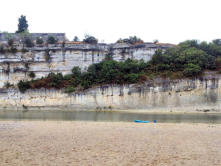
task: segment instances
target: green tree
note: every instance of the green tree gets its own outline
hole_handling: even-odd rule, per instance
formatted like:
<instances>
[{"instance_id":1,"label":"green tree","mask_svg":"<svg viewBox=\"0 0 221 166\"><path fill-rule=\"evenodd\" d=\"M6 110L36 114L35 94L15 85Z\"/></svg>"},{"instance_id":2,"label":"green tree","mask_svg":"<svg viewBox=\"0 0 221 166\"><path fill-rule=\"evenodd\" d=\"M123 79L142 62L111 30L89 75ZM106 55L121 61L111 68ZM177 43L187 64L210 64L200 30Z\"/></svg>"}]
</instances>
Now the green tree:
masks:
<instances>
[{"instance_id":1,"label":"green tree","mask_svg":"<svg viewBox=\"0 0 221 166\"><path fill-rule=\"evenodd\" d=\"M221 39L216 39L211 42L217 45L221 46Z\"/></svg>"},{"instance_id":2,"label":"green tree","mask_svg":"<svg viewBox=\"0 0 221 166\"><path fill-rule=\"evenodd\" d=\"M39 37L36 39L36 44L40 44L40 45L44 43L43 39Z\"/></svg>"},{"instance_id":3,"label":"green tree","mask_svg":"<svg viewBox=\"0 0 221 166\"><path fill-rule=\"evenodd\" d=\"M78 42L79 40L79 39L76 35L73 40L74 42Z\"/></svg>"},{"instance_id":4,"label":"green tree","mask_svg":"<svg viewBox=\"0 0 221 166\"><path fill-rule=\"evenodd\" d=\"M20 33L26 31L28 31L28 24L26 18L26 16L22 15L21 16L18 21L19 21L18 26L18 31L17 29L16 33Z\"/></svg>"},{"instance_id":5,"label":"green tree","mask_svg":"<svg viewBox=\"0 0 221 166\"><path fill-rule=\"evenodd\" d=\"M121 39L121 38L116 42L119 43L127 43L132 44L143 43L143 39L142 41L139 37L135 36L130 36L129 38Z\"/></svg>"},{"instance_id":6,"label":"green tree","mask_svg":"<svg viewBox=\"0 0 221 166\"><path fill-rule=\"evenodd\" d=\"M183 73L184 73L185 76L190 77L196 76L200 74L201 70L200 66L195 64L190 64L192 63L188 64L186 68L185 68Z\"/></svg>"},{"instance_id":7,"label":"green tree","mask_svg":"<svg viewBox=\"0 0 221 166\"><path fill-rule=\"evenodd\" d=\"M18 87L20 91L20 92L24 93L26 90L30 88L30 82L26 81L26 82L21 80L20 82L19 80Z\"/></svg>"},{"instance_id":8,"label":"green tree","mask_svg":"<svg viewBox=\"0 0 221 166\"><path fill-rule=\"evenodd\" d=\"M9 39L8 41L8 45L11 47L13 47L14 41L13 39Z\"/></svg>"},{"instance_id":9,"label":"green tree","mask_svg":"<svg viewBox=\"0 0 221 166\"><path fill-rule=\"evenodd\" d=\"M81 69L79 67L75 67L72 69L72 73L74 77L80 78L81 76Z\"/></svg>"},{"instance_id":10,"label":"green tree","mask_svg":"<svg viewBox=\"0 0 221 166\"><path fill-rule=\"evenodd\" d=\"M98 40L93 36L86 34L84 39L83 42L90 44L97 44L98 42Z\"/></svg>"},{"instance_id":11,"label":"green tree","mask_svg":"<svg viewBox=\"0 0 221 166\"><path fill-rule=\"evenodd\" d=\"M27 48L28 47L33 47L34 45L33 41L30 39L32 38L26 37L24 41L24 42Z\"/></svg>"},{"instance_id":12,"label":"green tree","mask_svg":"<svg viewBox=\"0 0 221 166\"><path fill-rule=\"evenodd\" d=\"M32 70L29 74L30 79L31 78L35 78L36 75L35 74Z\"/></svg>"},{"instance_id":13,"label":"green tree","mask_svg":"<svg viewBox=\"0 0 221 166\"><path fill-rule=\"evenodd\" d=\"M47 40L48 43L50 44L54 44L58 41L54 38L56 37L50 36L49 36Z\"/></svg>"}]
</instances>

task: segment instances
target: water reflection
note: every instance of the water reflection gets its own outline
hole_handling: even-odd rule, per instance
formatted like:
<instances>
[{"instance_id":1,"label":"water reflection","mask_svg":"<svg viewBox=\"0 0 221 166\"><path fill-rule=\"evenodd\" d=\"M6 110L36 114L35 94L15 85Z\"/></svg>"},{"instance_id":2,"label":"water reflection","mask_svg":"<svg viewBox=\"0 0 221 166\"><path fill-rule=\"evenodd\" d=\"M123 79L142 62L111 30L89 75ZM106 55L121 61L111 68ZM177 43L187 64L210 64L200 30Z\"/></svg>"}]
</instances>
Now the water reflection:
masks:
<instances>
[{"instance_id":1,"label":"water reflection","mask_svg":"<svg viewBox=\"0 0 221 166\"><path fill-rule=\"evenodd\" d=\"M140 120L146 120L150 121L157 120L157 122L164 123L217 123L221 123L221 114L217 113L185 113L165 113L161 114L157 113L139 113L117 112L98 112L86 111L64 112L58 112L50 111L46 112L44 111L42 112L36 111L18 112L6 111L4 112L0 112L0 119L26 119L35 120L33 119L40 120L64 120L85 121L108 121L115 122L119 121L126 122L133 122L135 119Z\"/></svg>"}]
</instances>

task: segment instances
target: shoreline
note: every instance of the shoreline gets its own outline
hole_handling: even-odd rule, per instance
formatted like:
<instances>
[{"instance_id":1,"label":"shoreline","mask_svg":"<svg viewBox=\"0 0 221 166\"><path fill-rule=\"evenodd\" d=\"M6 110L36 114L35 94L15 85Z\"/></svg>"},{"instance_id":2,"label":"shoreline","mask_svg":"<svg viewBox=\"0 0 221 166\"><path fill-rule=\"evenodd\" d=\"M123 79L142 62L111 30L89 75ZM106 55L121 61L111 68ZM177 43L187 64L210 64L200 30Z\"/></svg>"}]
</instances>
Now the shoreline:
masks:
<instances>
[{"instance_id":1,"label":"shoreline","mask_svg":"<svg viewBox=\"0 0 221 166\"><path fill-rule=\"evenodd\" d=\"M13 112L103 112L130 113L150 114L169 114L167 113L176 114L218 114L220 113L221 115L221 110L217 110L213 108L209 109L210 108L199 109L194 109L196 108L189 109L187 106L186 110L190 109L188 110L190 111L185 111L184 112L185 108L171 108L171 110L159 108L160 109L155 108L157 109L108 109L108 108L100 110L96 109L80 109L72 107L67 107L51 106L47 107L31 106L25 107L27 106L23 107L0 107L0 112L4 112L8 111Z\"/></svg>"}]
</instances>

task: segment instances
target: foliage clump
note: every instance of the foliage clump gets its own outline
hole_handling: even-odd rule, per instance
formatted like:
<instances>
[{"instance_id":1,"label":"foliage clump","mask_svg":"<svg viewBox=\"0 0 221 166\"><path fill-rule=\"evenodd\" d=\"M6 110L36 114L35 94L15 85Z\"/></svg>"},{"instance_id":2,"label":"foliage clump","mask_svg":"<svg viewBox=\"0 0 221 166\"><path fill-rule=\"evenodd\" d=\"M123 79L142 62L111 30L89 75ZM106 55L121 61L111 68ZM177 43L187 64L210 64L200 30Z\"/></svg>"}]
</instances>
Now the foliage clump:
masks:
<instances>
[{"instance_id":1,"label":"foliage clump","mask_svg":"<svg viewBox=\"0 0 221 166\"><path fill-rule=\"evenodd\" d=\"M83 40L84 43L93 44L97 44L98 42L98 40L93 36L89 35L85 35L85 38Z\"/></svg>"},{"instance_id":2,"label":"foliage clump","mask_svg":"<svg viewBox=\"0 0 221 166\"><path fill-rule=\"evenodd\" d=\"M57 38L56 40L54 36L49 36L47 40L48 44L56 44L57 42Z\"/></svg>"},{"instance_id":3,"label":"foliage clump","mask_svg":"<svg viewBox=\"0 0 221 166\"><path fill-rule=\"evenodd\" d=\"M36 44L41 45L44 43L43 39L39 37L36 39Z\"/></svg>"},{"instance_id":4,"label":"foliage clump","mask_svg":"<svg viewBox=\"0 0 221 166\"><path fill-rule=\"evenodd\" d=\"M31 78L35 78L36 76L34 72L32 70L29 74L30 79Z\"/></svg>"},{"instance_id":5,"label":"foliage clump","mask_svg":"<svg viewBox=\"0 0 221 166\"><path fill-rule=\"evenodd\" d=\"M20 92L23 93L27 90L30 89L30 83L27 81L21 81L23 80L19 81L18 86Z\"/></svg>"},{"instance_id":6,"label":"foliage clump","mask_svg":"<svg viewBox=\"0 0 221 166\"><path fill-rule=\"evenodd\" d=\"M23 92L30 88L35 89L44 88L48 89L51 88L60 89L64 88L66 93L70 93L76 90L83 90L99 84L126 84L137 83L141 76L141 81L145 78L141 75L143 74L147 64L143 61L138 61L129 59L124 62L119 62L112 60L107 61L103 61L100 63L91 65L86 72L82 72L79 67L74 67L71 74L68 74L64 76L60 73L50 73L47 77L39 79L23 82L25 81L20 81L18 85L19 89Z\"/></svg>"},{"instance_id":7,"label":"foliage clump","mask_svg":"<svg viewBox=\"0 0 221 166\"><path fill-rule=\"evenodd\" d=\"M130 36L129 38L121 39L121 38L116 42L119 43L126 43L134 45L135 44L139 44L143 43L143 39L142 41L139 37L135 36Z\"/></svg>"}]
</instances>

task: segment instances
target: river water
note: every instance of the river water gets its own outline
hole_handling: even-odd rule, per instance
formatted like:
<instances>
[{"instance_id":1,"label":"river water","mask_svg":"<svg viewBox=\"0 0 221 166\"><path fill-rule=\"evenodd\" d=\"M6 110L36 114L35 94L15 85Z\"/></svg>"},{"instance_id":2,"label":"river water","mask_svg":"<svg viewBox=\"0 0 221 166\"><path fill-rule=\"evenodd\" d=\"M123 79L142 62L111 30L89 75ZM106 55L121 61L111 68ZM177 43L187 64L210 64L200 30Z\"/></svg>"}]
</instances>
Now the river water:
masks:
<instances>
[{"instance_id":1,"label":"river water","mask_svg":"<svg viewBox=\"0 0 221 166\"><path fill-rule=\"evenodd\" d=\"M104 112L88 111L80 111L70 112L66 111L62 112L54 111L41 111L43 112L37 111L18 112L12 111L3 111L5 112L0 112L0 120L57 120L90 121L99 121L122 122L132 122L135 120L146 120L151 121L155 120L159 123L221 123L221 113L138 113L122 112L108 111Z\"/></svg>"}]
</instances>

